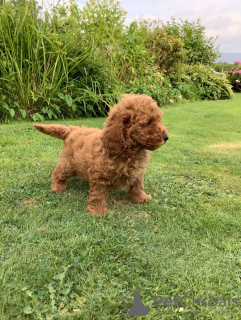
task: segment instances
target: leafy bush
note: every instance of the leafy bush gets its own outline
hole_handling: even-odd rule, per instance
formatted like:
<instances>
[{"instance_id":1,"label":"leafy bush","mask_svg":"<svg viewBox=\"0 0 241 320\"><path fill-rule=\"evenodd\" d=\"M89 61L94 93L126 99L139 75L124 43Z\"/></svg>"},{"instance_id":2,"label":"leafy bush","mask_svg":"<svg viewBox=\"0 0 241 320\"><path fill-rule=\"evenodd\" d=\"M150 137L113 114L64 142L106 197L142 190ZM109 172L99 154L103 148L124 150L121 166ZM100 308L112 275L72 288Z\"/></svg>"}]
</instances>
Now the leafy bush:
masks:
<instances>
[{"instance_id":1,"label":"leafy bush","mask_svg":"<svg viewBox=\"0 0 241 320\"><path fill-rule=\"evenodd\" d=\"M219 62L215 64L214 65L213 67L216 72L224 73L228 73L228 70L229 72L231 68L235 66L234 65L230 63L224 62Z\"/></svg>"},{"instance_id":2,"label":"leafy bush","mask_svg":"<svg viewBox=\"0 0 241 320\"><path fill-rule=\"evenodd\" d=\"M201 24L201 20L193 21L184 20L180 19L178 23L174 17L170 21L163 25L163 29L165 30L168 35L171 35L181 39L184 43L184 60L186 64L195 64L200 63L206 65L213 64L220 55L218 48L215 47L215 42L217 38L212 37L208 39L205 34L205 28Z\"/></svg>"},{"instance_id":3,"label":"leafy bush","mask_svg":"<svg viewBox=\"0 0 241 320\"><path fill-rule=\"evenodd\" d=\"M200 20L192 23L185 21L181 23L176 23L174 18L171 22L165 25L159 20L154 22L146 20L142 21L138 21L138 27L137 32L143 29L142 38L148 50L148 57L153 57L156 68L149 68L149 73L144 76L140 76L132 80L127 88L128 92L139 93L146 93L159 101L161 105L186 100L211 99L223 99L232 97L232 92L225 77L214 73L210 67L206 67L199 64L188 70L188 66L183 65L183 60L189 63L193 63L199 60L201 54L205 63L209 63L217 58L218 53L214 46L214 39L205 39L204 29L201 25ZM159 72L163 76L162 81L157 80ZM201 52L195 52L194 47L198 50Z\"/></svg>"},{"instance_id":4,"label":"leafy bush","mask_svg":"<svg viewBox=\"0 0 241 320\"><path fill-rule=\"evenodd\" d=\"M207 100L228 99L232 98L233 94L231 87L225 75L215 73L210 67L199 64L200 65L195 65L191 66L185 65L183 70L182 83L186 84L189 88L194 90L190 94L190 96L194 95L197 99ZM183 96L188 95L188 91L186 90L184 85L184 89ZM182 93L183 84L177 86ZM189 84L192 83L192 85Z\"/></svg>"},{"instance_id":5,"label":"leafy bush","mask_svg":"<svg viewBox=\"0 0 241 320\"><path fill-rule=\"evenodd\" d=\"M153 30L148 30L147 37L148 39L147 46L149 50L152 54L155 53L157 61L156 61L161 71L167 74L178 73L183 59L183 43L180 38L177 38L174 36L166 34L166 32L159 27L157 27Z\"/></svg>"},{"instance_id":6,"label":"leafy bush","mask_svg":"<svg viewBox=\"0 0 241 320\"><path fill-rule=\"evenodd\" d=\"M125 92L129 93L140 94L145 94L151 96L160 106L167 105L171 104L175 102L183 102L184 100L179 90L173 87L168 77L164 77L160 72L156 74L151 76L151 75L144 77L138 77L128 83L125 88Z\"/></svg>"}]
</instances>

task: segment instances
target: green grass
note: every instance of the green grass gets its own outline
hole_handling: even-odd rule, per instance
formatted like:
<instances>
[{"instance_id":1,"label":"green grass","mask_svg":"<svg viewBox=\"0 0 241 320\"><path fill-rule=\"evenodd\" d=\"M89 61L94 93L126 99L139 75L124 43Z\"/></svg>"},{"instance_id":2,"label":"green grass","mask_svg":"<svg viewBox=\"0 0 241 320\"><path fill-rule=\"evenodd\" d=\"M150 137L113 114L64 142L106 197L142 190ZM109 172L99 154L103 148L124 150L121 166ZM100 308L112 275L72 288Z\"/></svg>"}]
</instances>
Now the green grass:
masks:
<instances>
[{"instance_id":1,"label":"green grass","mask_svg":"<svg viewBox=\"0 0 241 320\"><path fill-rule=\"evenodd\" d=\"M61 195L50 193L50 178L62 146L62 141L43 135L34 130L31 123L25 122L0 126L0 195L1 223L0 244L1 252L0 279L1 283L0 302L0 319L124 319L124 305L121 300L126 294L139 291L144 304L150 306L151 310L143 319L241 319L240 300L238 306L207 306L173 307L166 307L161 303L154 309L153 296L157 295L166 298L178 296L215 297L219 299L241 298L241 256L240 250L241 210L240 188L241 138L240 118L241 114L241 95L236 94L234 99L228 101L198 102L164 109L164 122L169 129L170 139L166 145L152 153L152 160L145 177L145 190L154 197L148 204L133 205L129 202L124 192L111 192L109 199L109 213L101 218L88 215L85 211L88 193L88 184L77 178L70 179L69 188ZM59 122L67 124L103 127L104 118L94 119L83 119ZM132 298L130 294L125 299L128 305L132 305Z\"/></svg>"}]
</instances>

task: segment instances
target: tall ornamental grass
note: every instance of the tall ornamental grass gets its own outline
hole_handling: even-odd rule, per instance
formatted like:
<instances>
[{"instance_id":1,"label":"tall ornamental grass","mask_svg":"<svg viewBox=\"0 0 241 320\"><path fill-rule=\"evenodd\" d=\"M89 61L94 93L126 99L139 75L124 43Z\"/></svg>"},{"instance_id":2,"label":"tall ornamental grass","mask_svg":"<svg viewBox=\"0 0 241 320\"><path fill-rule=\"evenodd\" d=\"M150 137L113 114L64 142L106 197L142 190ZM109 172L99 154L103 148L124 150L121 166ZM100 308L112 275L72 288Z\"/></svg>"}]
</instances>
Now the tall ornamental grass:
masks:
<instances>
[{"instance_id":1,"label":"tall ornamental grass","mask_svg":"<svg viewBox=\"0 0 241 320\"><path fill-rule=\"evenodd\" d=\"M90 58L92 49L91 45L83 47L77 22L78 9L74 4L66 8L58 6L50 12L43 13L34 0L24 1L18 3L4 2L0 12L0 118L5 119L9 117L19 116L35 120L43 120L45 115L49 119L66 116L70 117L96 114L105 115L109 103L113 96L104 89L109 85L103 80L107 78L107 71L100 64L96 58L93 62Z\"/></svg>"}]
</instances>

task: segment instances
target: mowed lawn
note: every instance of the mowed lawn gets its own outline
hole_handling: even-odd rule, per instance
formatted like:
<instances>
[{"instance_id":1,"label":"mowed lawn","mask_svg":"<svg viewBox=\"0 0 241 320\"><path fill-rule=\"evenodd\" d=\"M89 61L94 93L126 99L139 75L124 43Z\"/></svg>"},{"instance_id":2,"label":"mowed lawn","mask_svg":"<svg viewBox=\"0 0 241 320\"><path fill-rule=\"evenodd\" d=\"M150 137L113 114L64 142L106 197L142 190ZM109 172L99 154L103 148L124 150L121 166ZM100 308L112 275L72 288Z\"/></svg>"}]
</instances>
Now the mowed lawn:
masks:
<instances>
[{"instance_id":1,"label":"mowed lawn","mask_svg":"<svg viewBox=\"0 0 241 320\"><path fill-rule=\"evenodd\" d=\"M152 195L152 201L143 205L130 203L124 191L111 192L109 198L109 212L103 217L90 216L85 212L88 194L88 184L75 177L70 180L68 189L61 195L50 193L51 176L63 142L35 131L30 121L0 126L0 249L0 284L0 319L91 319L102 320L125 319L133 302L132 293L139 292L144 305L150 307L150 311L144 317L129 317L135 319L241 319L241 114L241 94L236 94L232 100L190 103L164 108L164 124L168 127L170 138L166 145L152 153L152 160L145 176L145 188L147 193ZM58 121L56 123L92 126L102 128L105 118ZM155 300L160 302L154 306L154 296L161 296ZM174 303L174 297L180 299Z\"/></svg>"}]
</instances>

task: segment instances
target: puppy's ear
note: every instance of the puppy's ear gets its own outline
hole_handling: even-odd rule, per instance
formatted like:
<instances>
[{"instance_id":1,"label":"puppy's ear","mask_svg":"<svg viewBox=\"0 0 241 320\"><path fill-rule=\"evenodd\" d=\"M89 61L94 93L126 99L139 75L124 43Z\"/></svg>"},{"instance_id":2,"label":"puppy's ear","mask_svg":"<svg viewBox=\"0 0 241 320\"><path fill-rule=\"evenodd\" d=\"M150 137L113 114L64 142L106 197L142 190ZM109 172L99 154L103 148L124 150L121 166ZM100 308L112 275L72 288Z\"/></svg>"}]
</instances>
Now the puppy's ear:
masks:
<instances>
[{"instance_id":1,"label":"puppy's ear","mask_svg":"<svg viewBox=\"0 0 241 320\"><path fill-rule=\"evenodd\" d=\"M130 123L131 117L126 115L125 117L121 117L121 115L118 119L115 117L113 117L106 122L106 126L103 132L102 140L105 148L112 154L121 155L126 148L127 146L127 131L131 124Z\"/></svg>"}]
</instances>

